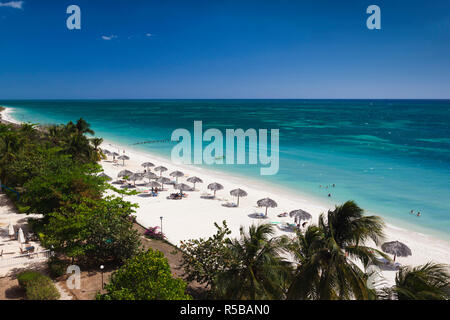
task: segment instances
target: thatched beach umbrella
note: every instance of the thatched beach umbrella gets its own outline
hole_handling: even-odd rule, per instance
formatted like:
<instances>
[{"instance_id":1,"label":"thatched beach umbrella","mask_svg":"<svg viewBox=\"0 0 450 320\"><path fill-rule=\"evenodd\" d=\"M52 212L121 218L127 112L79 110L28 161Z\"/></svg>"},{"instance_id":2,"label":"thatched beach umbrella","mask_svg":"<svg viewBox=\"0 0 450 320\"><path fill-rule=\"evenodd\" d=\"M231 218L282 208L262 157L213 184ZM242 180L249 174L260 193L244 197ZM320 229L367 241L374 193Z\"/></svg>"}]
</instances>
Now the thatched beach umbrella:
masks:
<instances>
[{"instance_id":1,"label":"thatched beach umbrella","mask_svg":"<svg viewBox=\"0 0 450 320\"><path fill-rule=\"evenodd\" d=\"M143 175L139 173L134 173L128 178L135 183L134 184L135 186L136 181L142 180L143 179Z\"/></svg>"},{"instance_id":2,"label":"thatched beach umbrella","mask_svg":"<svg viewBox=\"0 0 450 320\"><path fill-rule=\"evenodd\" d=\"M18 232L18 240L20 244L25 243L25 239L24 234L22 228L20 228Z\"/></svg>"},{"instance_id":3,"label":"thatched beach umbrella","mask_svg":"<svg viewBox=\"0 0 450 320\"><path fill-rule=\"evenodd\" d=\"M151 167L154 167L154 164L150 162L144 162L146 163L142 163L141 166L147 169Z\"/></svg>"},{"instance_id":4,"label":"thatched beach umbrella","mask_svg":"<svg viewBox=\"0 0 450 320\"><path fill-rule=\"evenodd\" d=\"M114 161L116 157L120 155L120 154L116 152L112 152L111 154L113 157L113 161Z\"/></svg>"},{"instance_id":5,"label":"thatched beach umbrella","mask_svg":"<svg viewBox=\"0 0 450 320\"><path fill-rule=\"evenodd\" d=\"M160 176L162 176L162 173L168 170L166 167L162 166L157 166L159 167L154 168L154 171L158 172L157 171L161 172L160 173Z\"/></svg>"},{"instance_id":6,"label":"thatched beach umbrella","mask_svg":"<svg viewBox=\"0 0 450 320\"><path fill-rule=\"evenodd\" d=\"M128 170L123 170L119 172L117 176L120 178L121 177L129 177L134 174L132 173L134 172L132 172Z\"/></svg>"},{"instance_id":7,"label":"thatched beach umbrella","mask_svg":"<svg viewBox=\"0 0 450 320\"><path fill-rule=\"evenodd\" d=\"M411 249L407 246L401 242L397 241L391 241L393 242L389 242L383 243L381 247L384 252L389 253L394 255L394 260L395 262L396 256L399 256L404 257L412 255Z\"/></svg>"},{"instance_id":8,"label":"thatched beach umbrella","mask_svg":"<svg viewBox=\"0 0 450 320\"><path fill-rule=\"evenodd\" d=\"M193 183L193 187L195 191L195 184L198 183L203 183L202 179L199 178L194 176L195 177L191 177L187 179L188 182Z\"/></svg>"},{"instance_id":9,"label":"thatched beach umbrella","mask_svg":"<svg viewBox=\"0 0 450 320\"><path fill-rule=\"evenodd\" d=\"M230 191L230 195L238 197L237 198L237 206L239 206L239 201L240 197L244 197L248 195L247 192L239 188L237 189L233 189L235 190Z\"/></svg>"},{"instance_id":10,"label":"thatched beach umbrella","mask_svg":"<svg viewBox=\"0 0 450 320\"><path fill-rule=\"evenodd\" d=\"M277 203L273 200L269 198L265 198L257 201L257 205L260 207L266 207L265 215L267 216L267 211L268 207L275 208L273 207L277 207Z\"/></svg>"},{"instance_id":11,"label":"thatched beach umbrella","mask_svg":"<svg viewBox=\"0 0 450 320\"><path fill-rule=\"evenodd\" d=\"M154 181L152 181L148 183L147 182L146 186L152 188L152 189L155 188L161 188L161 186L158 182Z\"/></svg>"},{"instance_id":12,"label":"thatched beach umbrella","mask_svg":"<svg viewBox=\"0 0 450 320\"><path fill-rule=\"evenodd\" d=\"M15 232L13 224L10 223L8 227L8 234L10 237L11 238L15 236Z\"/></svg>"},{"instance_id":13,"label":"thatched beach umbrella","mask_svg":"<svg viewBox=\"0 0 450 320\"><path fill-rule=\"evenodd\" d=\"M110 181L113 179L107 175L103 172L99 174L98 177L106 178L105 179L106 181Z\"/></svg>"},{"instance_id":14,"label":"thatched beach umbrella","mask_svg":"<svg viewBox=\"0 0 450 320\"><path fill-rule=\"evenodd\" d=\"M216 195L216 191L221 190L224 188L221 184L217 183L212 183L208 185L207 188L214 191L214 198Z\"/></svg>"},{"instance_id":15,"label":"thatched beach umbrella","mask_svg":"<svg viewBox=\"0 0 450 320\"><path fill-rule=\"evenodd\" d=\"M190 191L191 189L191 187L183 183L179 183L181 184L175 184L174 188L180 190L180 195L182 192L183 191Z\"/></svg>"},{"instance_id":16,"label":"thatched beach umbrella","mask_svg":"<svg viewBox=\"0 0 450 320\"><path fill-rule=\"evenodd\" d=\"M108 150L106 149L101 149L101 151L104 155L108 156L113 154Z\"/></svg>"},{"instance_id":17,"label":"thatched beach umbrella","mask_svg":"<svg viewBox=\"0 0 450 320\"><path fill-rule=\"evenodd\" d=\"M303 210L299 209L298 210L294 210L289 213L290 218L295 217L299 220L297 221L308 220L312 219L312 215L307 212Z\"/></svg>"},{"instance_id":18,"label":"thatched beach umbrella","mask_svg":"<svg viewBox=\"0 0 450 320\"><path fill-rule=\"evenodd\" d=\"M122 155L118 157L119 160L123 160L123 167L124 165L125 160L130 160L130 158L126 155Z\"/></svg>"},{"instance_id":19,"label":"thatched beach umbrella","mask_svg":"<svg viewBox=\"0 0 450 320\"><path fill-rule=\"evenodd\" d=\"M144 177L149 179L149 183L151 179L156 179L158 178L157 175L152 172L147 172L143 174L143 178Z\"/></svg>"},{"instance_id":20,"label":"thatched beach umbrella","mask_svg":"<svg viewBox=\"0 0 450 320\"><path fill-rule=\"evenodd\" d=\"M164 188L164 184L168 184L172 181L168 178L164 177L161 177L157 179L158 182L162 184L162 188Z\"/></svg>"},{"instance_id":21,"label":"thatched beach umbrella","mask_svg":"<svg viewBox=\"0 0 450 320\"><path fill-rule=\"evenodd\" d=\"M170 176L177 178L176 179L176 183L178 183L178 179L179 177L183 177L184 175L184 173L180 171L175 171L171 173L170 172Z\"/></svg>"}]
</instances>

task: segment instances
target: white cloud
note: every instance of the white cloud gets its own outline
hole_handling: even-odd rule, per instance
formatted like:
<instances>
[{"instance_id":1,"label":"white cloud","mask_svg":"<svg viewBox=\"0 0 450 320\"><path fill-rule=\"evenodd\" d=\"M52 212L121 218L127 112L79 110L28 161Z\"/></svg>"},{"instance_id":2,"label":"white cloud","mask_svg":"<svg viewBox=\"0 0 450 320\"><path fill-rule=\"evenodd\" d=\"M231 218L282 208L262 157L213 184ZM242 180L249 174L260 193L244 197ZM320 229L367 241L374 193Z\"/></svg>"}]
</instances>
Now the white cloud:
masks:
<instances>
[{"instance_id":1,"label":"white cloud","mask_svg":"<svg viewBox=\"0 0 450 320\"><path fill-rule=\"evenodd\" d=\"M153 35L151 33L147 33L146 35L147 37L151 37Z\"/></svg>"},{"instance_id":2,"label":"white cloud","mask_svg":"<svg viewBox=\"0 0 450 320\"><path fill-rule=\"evenodd\" d=\"M16 9L23 9L23 7L24 1L12 1L8 2L0 2L0 7L8 7Z\"/></svg>"},{"instance_id":3,"label":"white cloud","mask_svg":"<svg viewBox=\"0 0 450 320\"><path fill-rule=\"evenodd\" d=\"M104 40L108 40L106 41L111 40L117 38L117 36L115 35L107 36L103 35L102 38Z\"/></svg>"}]
</instances>

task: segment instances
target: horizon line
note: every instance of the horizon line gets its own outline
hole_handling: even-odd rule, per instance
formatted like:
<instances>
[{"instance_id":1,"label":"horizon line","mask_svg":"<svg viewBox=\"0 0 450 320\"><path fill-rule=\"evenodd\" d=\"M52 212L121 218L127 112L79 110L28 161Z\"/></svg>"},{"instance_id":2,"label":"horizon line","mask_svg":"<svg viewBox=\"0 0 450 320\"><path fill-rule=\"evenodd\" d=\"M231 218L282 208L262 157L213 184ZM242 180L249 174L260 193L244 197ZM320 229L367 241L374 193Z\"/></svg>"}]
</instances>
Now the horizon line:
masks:
<instances>
[{"instance_id":1,"label":"horizon line","mask_svg":"<svg viewBox=\"0 0 450 320\"><path fill-rule=\"evenodd\" d=\"M429 100L441 101L445 101L450 100L450 96L449 98L10 98L4 99L0 98L0 101L72 101L95 100L111 101L118 100L128 100L132 101L143 100L312 100L316 101L325 100L370 100L377 101L390 100L407 101L405 100L414 101Z\"/></svg>"}]
</instances>

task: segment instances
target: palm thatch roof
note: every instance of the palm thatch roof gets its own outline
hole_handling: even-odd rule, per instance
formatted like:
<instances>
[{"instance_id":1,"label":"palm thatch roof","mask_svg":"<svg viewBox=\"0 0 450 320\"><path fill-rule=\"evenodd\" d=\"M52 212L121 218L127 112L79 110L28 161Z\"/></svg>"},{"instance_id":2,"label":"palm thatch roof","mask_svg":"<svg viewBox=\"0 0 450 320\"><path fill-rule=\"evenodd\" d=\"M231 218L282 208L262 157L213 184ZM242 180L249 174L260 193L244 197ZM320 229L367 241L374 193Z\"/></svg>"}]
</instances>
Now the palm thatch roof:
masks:
<instances>
[{"instance_id":1,"label":"palm thatch roof","mask_svg":"<svg viewBox=\"0 0 450 320\"><path fill-rule=\"evenodd\" d=\"M267 215L268 207L275 208L273 207L277 207L277 203L273 200L269 198L265 198L257 201L257 205L260 207L264 207L266 208L265 213L266 217Z\"/></svg>"},{"instance_id":2,"label":"palm thatch roof","mask_svg":"<svg viewBox=\"0 0 450 320\"><path fill-rule=\"evenodd\" d=\"M300 221L303 220L308 220L312 218L312 215L304 210L298 209L299 210L294 210L289 213L289 216L292 217L297 217Z\"/></svg>"},{"instance_id":3,"label":"palm thatch roof","mask_svg":"<svg viewBox=\"0 0 450 320\"><path fill-rule=\"evenodd\" d=\"M196 183L203 183L203 180L197 177L194 176L189 178L188 177L187 181L195 184Z\"/></svg>"},{"instance_id":4,"label":"palm thatch roof","mask_svg":"<svg viewBox=\"0 0 450 320\"><path fill-rule=\"evenodd\" d=\"M260 207L270 207L272 208L277 207L277 203L273 200L269 198L265 198L257 201L257 205Z\"/></svg>"},{"instance_id":5,"label":"palm thatch roof","mask_svg":"<svg viewBox=\"0 0 450 320\"><path fill-rule=\"evenodd\" d=\"M158 182L154 181L152 181L146 184L147 187L156 188L160 188L161 186Z\"/></svg>"},{"instance_id":6,"label":"palm thatch roof","mask_svg":"<svg viewBox=\"0 0 450 320\"><path fill-rule=\"evenodd\" d=\"M238 197L244 197L248 195L247 192L239 188L237 189L235 189L230 191L230 195Z\"/></svg>"},{"instance_id":7,"label":"palm thatch roof","mask_svg":"<svg viewBox=\"0 0 450 320\"><path fill-rule=\"evenodd\" d=\"M166 177L161 177L157 179L158 182L164 184L168 184L172 181L168 178Z\"/></svg>"},{"instance_id":8,"label":"palm thatch roof","mask_svg":"<svg viewBox=\"0 0 450 320\"><path fill-rule=\"evenodd\" d=\"M181 184L175 184L174 188L179 190L182 191L190 191L191 189L191 187L183 183L179 183Z\"/></svg>"},{"instance_id":9,"label":"palm thatch roof","mask_svg":"<svg viewBox=\"0 0 450 320\"><path fill-rule=\"evenodd\" d=\"M411 249L408 246L401 242L397 241L391 241L393 242L389 242L383 243L381 247L384 252L392 254L396 256L404 257L412 255Z\"/></svg>"},{"instance_id":10,"label":"palm thatch roof","mask_svg":"<svg viewBox=\"0 0 450 320\"><path fill-rule=\"evenodd\" d=\"M154 167L154 164L150 162L145 162L140 165L145 168Z\"/></svg>"},{"instance_id":11,"label":"palm thatch roof","mask_svg":"<svg viewBox=\"0 0 450 320\"><path fill-rule=\"evenodd\" d=\"M157 166L159 167L155 167L154 170L155 171L159 171L164 172L168 170L166 167L162 166Z\"/></svg>"},{"instance_id":12,"label":"palm thatch roof","mask_svg":"<svg viewBox=\"0 0 450 320\"><path fill-rule=\"evenodd\" d=\"M126 176L130 177L129 176L133 175L133 172L132 172L128 170L123 170L118 173L118 177L122 177Z\"/></svg>"},{"instance_id":13,"label":"palm thatch roof","mask_svg":"<svg viewBox=\"0 0 450 320\"><path fill-rule=\"evenodd\" d=\"M171 173L170 172L170 176L175 177L183 177L184 175L184 173L180 171L175 171Z\"/></svg>"},{"instance_id":14,"label":"palm thatch roof","mask_svg":"<svg viewBox=\"0 0 450 320\"><path fill-rule=\"evenodd\" d=\"M212 183L207 186L208 189L216 191L221 190L224 188L221 184L217 183Z\"/></svg>"}]
</instances>

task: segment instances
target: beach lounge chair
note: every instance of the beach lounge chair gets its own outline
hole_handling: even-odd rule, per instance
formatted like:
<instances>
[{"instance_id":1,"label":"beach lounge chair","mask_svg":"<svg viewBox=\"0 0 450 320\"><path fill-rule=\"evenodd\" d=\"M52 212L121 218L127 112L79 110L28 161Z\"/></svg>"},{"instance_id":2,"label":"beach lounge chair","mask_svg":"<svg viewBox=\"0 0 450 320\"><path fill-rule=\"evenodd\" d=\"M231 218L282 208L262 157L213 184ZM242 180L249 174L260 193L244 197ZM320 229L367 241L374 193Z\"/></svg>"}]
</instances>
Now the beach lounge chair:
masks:
<instances>
[{"instance_id":1,"label":"beach lounge chair","mask_svg":"<svg viewBox=\"0 0 450 320\"><path fill-rule=\"evenodd\" d=\"M201 194L201 198L206 199L213 199L216 197L212 194L206 193L202 193L204 194Z\"/></svg>"},{"instance_id":2,"label":"beach lounge chair","mask_svg":"<svg viewBox=\"0 0 450 320\"><path fill-rule=\"evenodd\" d=\"M399 269L401 266L401 264L397 262L390 261L382 257L376 259L380 262L381 262L381 267L386 270L399 270Z\"/></svg>"},{"instance_id":3,"label":"beach lounge chair","mask_svg":"<svg viewBox=\"0 0 450 320\"><path fill-rule=\"evenodd\" d=\"M290 232L294 232L296 229L296 225L294 224L286 223L282 223L278 225L278 228L282 231Z\"/></svg>"},{"instance_id":4,"label":"beach lounge chair","mask_svg":"<svg viewBox=\"0 0 450 320\"><path fill-rule=\"evenodd\" d=\"M222 206L230 208L234 208L238 207L237 204L233 203L227 202L223 204L222 205Z\"/></svg>"},{"instance_id":5,"label":"beach lounge chair","mask_svg":"<svg viewBox=\"0 0 450 320\"><path fill-rule=\"evenodd\" d=\"M253 213L252 213L248 215L250 218L259 219L266 219L270 218L263 213L259 212L255 212Z\"/></svg>"},{"instance_id":6,"label":"beach lounge chair","mask_svg":"<svg viewBox=\"0 0 450 320\"><path fill-rule=\"evenodd\" d=\"M167 199L174 200L181 200L183 197L178 193L173 193L171 194L169 195L171 196L167 196Z\"/></svg>"},{"instance_id":7,"label":"beach lounge chair","mask_svg":"<svg viewBox=\"0 0 450 320\"><path fill-rule=\"evenodd\" d=\"M24 254L33 253L35 248L34 246L28 246L30 247L25 247L25 249L24 251L21 246L20 248L19 246L21 254Z\"/></svg>"}]
</instances>

